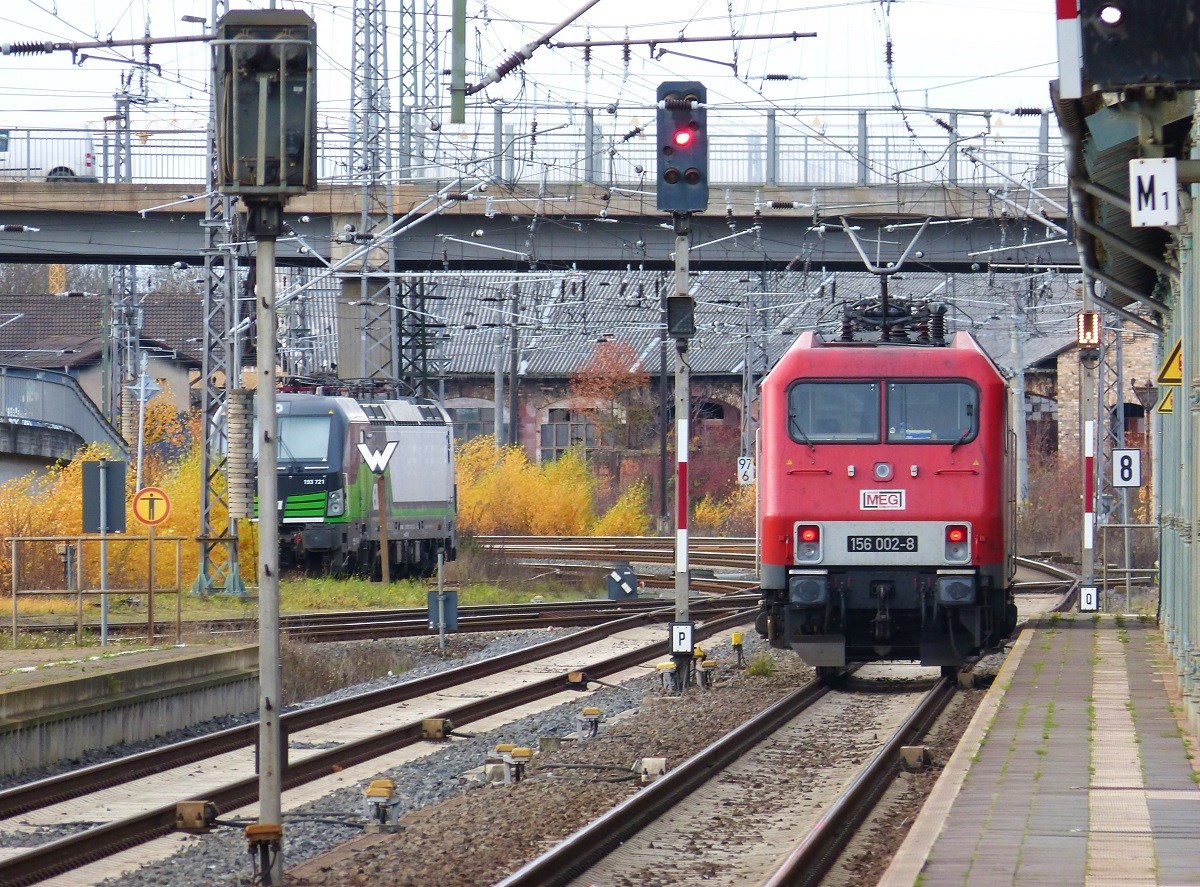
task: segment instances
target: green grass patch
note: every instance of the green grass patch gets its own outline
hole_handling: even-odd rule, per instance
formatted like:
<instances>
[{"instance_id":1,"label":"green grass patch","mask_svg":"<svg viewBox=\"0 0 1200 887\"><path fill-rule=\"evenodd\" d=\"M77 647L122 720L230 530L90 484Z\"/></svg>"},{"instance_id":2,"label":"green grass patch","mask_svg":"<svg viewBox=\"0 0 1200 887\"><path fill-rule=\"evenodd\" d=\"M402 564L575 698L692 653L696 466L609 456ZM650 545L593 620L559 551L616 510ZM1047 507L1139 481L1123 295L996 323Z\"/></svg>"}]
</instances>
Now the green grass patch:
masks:
<instances>
[{"instance_id":1,"label":"green grass patch","mask_svg":"<svg viewBox=\"0 0 1200 887\"><path fill-rule=\"evenodd\" d=\"M777 669L777 664L768 652L760 652L751 660L746 670L746 674L762 677L768 677L774 674Z\"/></svg>"}]
</instances>

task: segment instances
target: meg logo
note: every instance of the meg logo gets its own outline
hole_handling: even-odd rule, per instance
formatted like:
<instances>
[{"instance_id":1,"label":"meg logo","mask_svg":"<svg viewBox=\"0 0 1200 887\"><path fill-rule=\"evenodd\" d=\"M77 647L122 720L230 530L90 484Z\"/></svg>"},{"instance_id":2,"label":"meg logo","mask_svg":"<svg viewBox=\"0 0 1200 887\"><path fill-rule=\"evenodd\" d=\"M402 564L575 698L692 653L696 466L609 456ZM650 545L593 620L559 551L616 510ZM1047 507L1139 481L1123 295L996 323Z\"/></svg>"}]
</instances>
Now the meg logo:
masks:
<instances>
[{"instance_id":1,"label":"meg logo","mask_svg":"<svg viewBox=\"0 0 1200 887\"><path fill-rule=\"evenodd\" d=\"M860 490L860 510L905 510L905 490Z\"/></svg>"}]
</instances>

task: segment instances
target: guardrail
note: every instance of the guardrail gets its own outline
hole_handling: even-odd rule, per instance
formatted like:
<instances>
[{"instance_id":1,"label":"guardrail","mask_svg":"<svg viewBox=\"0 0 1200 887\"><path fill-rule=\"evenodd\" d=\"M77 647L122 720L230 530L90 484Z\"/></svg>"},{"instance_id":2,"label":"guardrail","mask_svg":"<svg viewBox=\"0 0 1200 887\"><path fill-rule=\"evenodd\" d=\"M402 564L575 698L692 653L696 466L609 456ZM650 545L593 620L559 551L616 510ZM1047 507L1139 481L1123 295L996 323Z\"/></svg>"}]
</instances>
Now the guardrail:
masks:
<instances>
[{"instance_id":1,"label":"guardrail","mask_svg":"<svg viewBox=\"0 0 1200 887\"><path fill-rule=\"evenodd\" d=\"M1158 560L1146 566L1146 561L1159 551L1159 528L1158 524L1114 523L1099 525L1101 543L1098 577L1102 595L1101 605L1102 611L1109 612L1109 594L1118 594L1124 588L1126 612L1132 612L1134 586L1142 590L1153 588L1156 594L1159 581Z\"/></svg>"},{"instance_id":2,"label":"guardrail","mask_svg":"<svg viewBox=\"0 0 1200 887\"><path fill-rule=\"evenodd\" d=\"M174 595L176 600L176 643L182 642L182 545L188 536L129 535L121 534L62 536L31 536L7 537L10 547L12 615L12 648L17 649L19 642L19 597L74 597L76 602L76 646L83 646L84 597L106 596L111 597L147 596L148 641L153 645L155 638L154 600L156 595ZM142 587L98 588L86 586L85 544L108 545L125 545L139 542L147 543L147 562L146 585ZM22 574L20 555L22 551L21 543L53 544L55 549L52 555L60 559L67 589L45 589L19 588ZM174 588L156 587L154 575L154 543L174 543ZM102 585L108 585L105 576Z\"/></svg>"},{"instance_id":3,"label":"guardrail","mask_svg":"<svg viewBox=\"0 0 1200 887\"><path fill-rule=\"evenodd\" d=\"M1060 135L1049 126L1047 111L1018 115L986 111L815 108L809 109L719 109L709 113L710 181L714 183L713 203L720 203L719 186L808 187L835 185L890 185L932 182L986 186L1020 182L1039 188L1066 184ZM657 151L652 108L598 110L569 108L545 110L527 109L482 113L463 126L435 126L420 112L386 116L381 140L368 152L356 146L348 129L325 128L318 135L318 179L327 184L362 185L366 168L387 171L395 183L491 180L536 188L552 199L551 185L586 183L640 193L653 200ZM101 182L174 183L200 188L207 178L206 135L203 129L134 129L129 133L96 133L97 175Z\"/></svg>"}]
</instances>

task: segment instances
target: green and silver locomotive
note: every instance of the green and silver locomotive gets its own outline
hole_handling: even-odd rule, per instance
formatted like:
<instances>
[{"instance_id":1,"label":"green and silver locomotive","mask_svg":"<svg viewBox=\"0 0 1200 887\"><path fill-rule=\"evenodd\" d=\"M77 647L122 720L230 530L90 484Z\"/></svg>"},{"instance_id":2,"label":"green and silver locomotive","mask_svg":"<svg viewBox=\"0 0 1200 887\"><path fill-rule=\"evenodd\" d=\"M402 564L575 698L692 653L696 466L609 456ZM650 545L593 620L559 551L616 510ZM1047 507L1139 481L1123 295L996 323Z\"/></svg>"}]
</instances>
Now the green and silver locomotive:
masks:
<instances>
[{"instance_id":1,"label":"green and silver locomotive","mask_svg":"<svg viewBox=\"0 0 1200 887\"><path fill-rule=\"evenodd\" d=\"M362 402L351 397L301 393L277 394L278 444L278 512L281 565L340 575L361 574L381 577L385 547L391 578L428 577L435 572L439 550L448 562L456 557L456 496L452 421L437 402L420 398L401 398Z\"/></svg>"}]
</instances>

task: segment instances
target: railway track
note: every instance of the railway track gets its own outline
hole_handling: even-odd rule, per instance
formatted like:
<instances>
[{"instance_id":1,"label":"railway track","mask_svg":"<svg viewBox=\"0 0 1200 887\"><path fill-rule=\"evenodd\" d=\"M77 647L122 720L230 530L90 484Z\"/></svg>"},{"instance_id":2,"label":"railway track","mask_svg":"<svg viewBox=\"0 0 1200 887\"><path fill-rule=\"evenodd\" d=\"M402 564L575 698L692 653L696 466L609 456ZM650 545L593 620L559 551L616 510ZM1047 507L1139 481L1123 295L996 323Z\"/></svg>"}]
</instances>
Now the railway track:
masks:
<instances>
[{"instance_id":1,"label":"railway track","mask_svg":"<svg viewBox=\"0 0 1200 887\"><path fill-rule=\"evenodd\" d=\"M589 576L599 589L615 561L646 565L674 564L674 540L663 537L499 537L476 537L482 547L571 582ZM460 606L458 610L458 632L522 630L547 626L583 626L600 624L618 611L639 612L663 605L661 600L650 598L614 602L603 600ZM430 632L426 608L397 608L282 615L281 628L287 634L309 641L339 641L375 638L424 636ZM700 538L689 544L690 588L699 595L752 594L756 587L754 538ZM1018 594L1054 593L1079 579L1062 567L1020 557L1015 588ZM257 618L218 618L186 621L184 631L231 635L256 631ZM673 570L638 572L642 592L668 594L674 590ZM18 625L19 630L66 635L77 632L73 621L26 621ZM109 631L115 635L145 636L146 621L109 621ZM175 624L164 620L157 623L156 634L169 638ZM720 569L737 570L737 575L716 576ZM87 622L84 628L98 631L98 623Z\"/></svg>"},{"instance_id":2,"label":"railway track","mask_svg":"<svg viewBox=\"0 0 1200 887\"><path fill-rule=\"evenodd\" d=\"M257 737L257 724L252 724L0 792L0 821L10 821L18 815L47 810L65 802L99 812L114 802L80 798L150 777L167 780L176 796L167 804L143 803L137 813L109 821L0 860L0 884L13 885L31 884L167 833L175 829L176 801L208 799L224 812L257 800L258 779L253 773L253 744ZM289 713L282 718L285 733L294 738L311 729L339 724L334 734L351 731L339 725L356 716L368 715L375 726L364 738L351 738L287 762L283 787L289 789L423 739L423 717L388 729L381 711L475 681L483 680L602 640L617 633L670 620L674 611L661 607L656 611L627 617L515 653L452 669L429 677L321 706ZM448 719L457 727L565 690L565 668L548 678L523 680L513 689L428 714L429 718ZM585 665L590 678L599 679L667 653L666 639L632 647ZM232 753L239 753L244 777L198 788L179 770L203 762L226 774L237 768L215 762ZM706 613L696 632L702 637L746 622L752 611L726 606L696 609L697 616Z\"/></svg>"},{"instance_id":3,"label":"railway track","mask_svg":"<svg viewBox=\"0 0 1200 887\"><path fill-rule=\"evenodd\" d=\"M257 725L252 725L186 744L162 757L149 753L61 778L0 793L0 821L10 820L26 811L42 809L111 785L123 784L135 775L167 773L169 756L176 755L174 763L205 761L223 753L222 746L247 749L257 736ZM110 822L0 861L0 883L33 883L107 854L172 831L175 812L174 801L118 821ZM435 688L457 687L469 677L495 673L481 663L341 703L286 715L283 722L290 737L302 737L302 732L344 714L380 712L387 706L404 705L413 695ZM403 725L293 761L286 778L287 789L339 769L417 741L421 736L419 723L407 721ZM446 717L459 726L563 689L563 672L512 692L437 711L431 717ZM257 793L257 780L252 774L235 781L225 780L220 786L186 793L214 801L222 812L252 802ZM691 601L697 616L705 620L707 630L720 630L719 614L738 604L750 605L730 620L744 622L756 601L751 595L745 599L703 599ZM600 679L635 662L642 663L665 653L665 643L657 642L601 664L587 664L588 675ZM498 671L555 649L561 653L592 632L598 637L617 627L591 629L526 654L512 654L490 665ZM650 625L659 617L670 619L671 612L660 606L658 613L641 612L624 618L624 625Z\"/></svg>"},{"instance_id":4,"label":"railway track","mask_svg":"<svg viewBox=\"0 0 1200 887\"><path fill-rule=\"evenodd\" d=\"M900 746L918 741L952 697L955 685L946 678L934 678L928 692L912 692L913 703L891 700L899 725L883 736L868 760L830 804L797 799L797 786L781 776L815 732L825 730L835 718L844 715L855 692L814 680L796 690L500 882L496 887L552 887L601 883L643 883L655 877L666 883L689 883L710 879L720 883L818 884L898 771ZM815 820L781 866L762 871L763 863L779 856L777 823L786 831L805 819ZM755 811L751 818L720 816L723 800L737 794L740 809ZM861 754L862 747L848 744L844 755L848 761ZM822 705L842 713L821 716ZM685 861L677 851L684 846L692 849ZM882 700L868 704L880 709L887 703ZM858 769L846 763L846 773Z\"/></svg>"}]
</instances>

